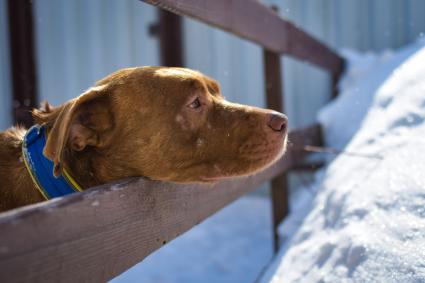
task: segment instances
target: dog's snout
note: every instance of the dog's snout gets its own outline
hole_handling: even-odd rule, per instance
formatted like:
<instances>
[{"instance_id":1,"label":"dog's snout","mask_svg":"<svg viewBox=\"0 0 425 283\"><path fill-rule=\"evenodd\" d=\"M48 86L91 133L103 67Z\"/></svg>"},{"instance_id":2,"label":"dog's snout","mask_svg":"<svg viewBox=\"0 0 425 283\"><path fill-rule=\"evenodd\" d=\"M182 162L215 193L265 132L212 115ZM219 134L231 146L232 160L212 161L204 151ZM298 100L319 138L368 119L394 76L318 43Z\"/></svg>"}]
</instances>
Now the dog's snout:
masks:
<instances>
[{"instance_id":1,"label":"dog's snout","mask_svg":"<svg viewBox=\"0 0 425 283\"><path fill-rule=\"evenodd\" d=\"M285 115L278 113L273 113L268 115L268 125L272 130L280 132L286 132L287 128L287 119Z\"/></svg>"}]
</instances>

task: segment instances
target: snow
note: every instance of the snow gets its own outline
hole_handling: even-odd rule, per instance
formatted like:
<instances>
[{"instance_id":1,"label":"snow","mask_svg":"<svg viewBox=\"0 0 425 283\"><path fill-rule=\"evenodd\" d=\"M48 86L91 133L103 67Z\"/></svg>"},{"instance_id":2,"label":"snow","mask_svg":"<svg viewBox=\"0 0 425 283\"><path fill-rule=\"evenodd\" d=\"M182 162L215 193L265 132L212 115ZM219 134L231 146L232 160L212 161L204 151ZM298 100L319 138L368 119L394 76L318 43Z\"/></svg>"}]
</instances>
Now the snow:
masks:
<instances>
[{"instance_id":1,"label":"snow","mask_svg":"<svg viewBox=\"0 0 425 283\"><path fill-rule=\"evenodd\" d=\"M111 281L115 283L123 282L164 283L212 283L221 282L225 283L244 282L254 282L266 265L270 262L272 255L271 220L271 210L270 203L266 197L257 195L250 195L236 201L219 212L154 253L140 263Z\"/></svg>"},{"instance_id":2,"label":"snow","mask_svg":"<svg viewBox=\"0 0 425 283\"><path fill-rule=\"evenodd\" d=\"M396 52L385 52L379 55L367 54L360 55L352 51L345 51L344 56L349 60L348 71L340 85L341 94L338 99L324 108L319 115L319 121L323 124L327 145L352 152L371 155L371 158L340 155L315 176L315 181L308 190L300 190L291 205L293 211L280 228L282 236L286 242L279 255L260 282L425 282L425 90L425 41L415 43Z\"/></svg>"}]
</instances>

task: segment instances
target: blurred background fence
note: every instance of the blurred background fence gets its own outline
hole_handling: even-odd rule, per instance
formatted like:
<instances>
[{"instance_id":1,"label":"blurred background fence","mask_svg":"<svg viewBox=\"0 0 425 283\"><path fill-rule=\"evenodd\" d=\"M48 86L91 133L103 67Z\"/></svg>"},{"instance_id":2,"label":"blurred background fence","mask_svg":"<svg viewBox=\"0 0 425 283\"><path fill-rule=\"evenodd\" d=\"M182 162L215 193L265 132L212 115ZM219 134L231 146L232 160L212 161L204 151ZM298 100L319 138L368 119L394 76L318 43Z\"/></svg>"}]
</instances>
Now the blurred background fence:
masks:
<instances>
[{"instance_id":1,"label":"blurred background fence","mask_svg":"<svg viewBox=\"0 0 425 283\"><path fill-rule=\"evenodd\" d=\"M104 76L122 67L160 64L158 37L150 31L158 20L158 9L148 5L142 5L136 0L89 0L58 1L54 0L33 0L33 15L38 101L47 100L56 105L76 96ZM280 14L335 49L350 48L365 51L399 47L420 37L425 27L425 1L419 0L299 0L273 1L261 1L278 6ZM253 105L265 106L261 49L253 44L189 19L182 19L183 43L183 65L199 70L217 79L221 84L224 95L230 100ZM292 127L305 126L315 119L316 110L328 100L330 91L330 77L325 72L307 64L284 57L283 69L286 110ZM5 129L12 124L12 94L7 0L0 0L0 129Z\"/></svg>"}]
</instances>

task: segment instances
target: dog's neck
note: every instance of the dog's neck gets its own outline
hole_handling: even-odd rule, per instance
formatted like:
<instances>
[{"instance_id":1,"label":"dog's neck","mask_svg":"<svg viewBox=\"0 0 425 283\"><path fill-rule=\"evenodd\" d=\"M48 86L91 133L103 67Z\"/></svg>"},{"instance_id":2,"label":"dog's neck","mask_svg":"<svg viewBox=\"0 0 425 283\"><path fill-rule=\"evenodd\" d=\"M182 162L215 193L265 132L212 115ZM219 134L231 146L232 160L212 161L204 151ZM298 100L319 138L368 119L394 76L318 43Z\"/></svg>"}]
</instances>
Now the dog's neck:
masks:
<instances>
[{"instance_id":1,"label":"dog's neck","mask_svg":"<svg viewBox=\"0 0 425 283\"><path fill-rule=\"evenodd\" d=\"M23 160L21 145L25 134L26 130L19 128L13 128L4 132L0 132L0 180L2 180L0 187L0 212L29 204L43 201L44 199L31 178ZM94 186L110 182L125 177L132 171L118 168L124 167L125 161L114 160L105 153L97 152L90 148L81 152L75 152L67 151L65 156L67 161L66 166L69 172L83 189L87 189Z\"/></svg>"},{"instance_id":2,"label":"dog's neck","mask_svg":"<svg viewBox=\"0 0 425 283\"><path fill-rule=\"evenodd\" d=\"M66 151L64 155L66 161L65 166L71 175L83 189L86 189L100 184L103 182L95 175L95 168L92 164L97 162L95 162L93 156L89 156L91 154L85 154L76 152Z\"/></svg>"},{"instance_id":3,"label":"dog's neck","mask_svg":"<svg viewBox=\"0 0 425 283\"><path fill-rule=\"evenodd\" d=\"M21 146L23 137L26 130L18 127L19 128L12 128L0 133L0 205L0 212L33 203L45 200L36 187L29 174L23 160Z\"/></svg>"},{"instance_id":4,"label":"dog's neck","mask_svg":"<svg viewBox=\"0 0 425 283\"><path fill-rule=\"evenodd\" d=\"M83 151L77 152L68 150L65 153L66 166L70 173L80 186L84 189L103 184L127 177L133 176L131 170L125 166L124 160L115 160L113 154L108 151L99 151L93 148L88 148Z\"/></svg>"}]
</instances>

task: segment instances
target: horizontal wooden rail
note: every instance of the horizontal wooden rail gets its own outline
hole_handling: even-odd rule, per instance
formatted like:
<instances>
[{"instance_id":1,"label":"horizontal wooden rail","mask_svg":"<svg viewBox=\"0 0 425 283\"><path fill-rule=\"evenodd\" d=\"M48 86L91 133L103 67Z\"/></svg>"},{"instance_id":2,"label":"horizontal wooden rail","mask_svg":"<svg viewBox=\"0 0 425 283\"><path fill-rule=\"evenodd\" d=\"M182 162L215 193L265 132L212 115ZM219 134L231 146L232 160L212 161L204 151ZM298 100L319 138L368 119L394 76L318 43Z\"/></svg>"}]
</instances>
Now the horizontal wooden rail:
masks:
<instances>
[{"instance_id":1,"label":"horizontal wooden rail","mask_svg":"<svg viewBox=\"0 0 425 283\"><path fill-rule=\"evenodd\" d=\"M0 282L95 282L108 280L116 276L142 260L151 253L178 236L242 195L255 189L262 183L290 168L291 154L295 153L290 151L286 156L267 169L253 176L232 179L212 185L202 185L198 184L184 185L158 182L135 178L97 187L84 192L0 214ZM309 128L291 133L291 139L296 140L303 136L308 136L313 144L319 143L313 135L317 129Z\"/></svg>"},{"instance_id":2,"label":"horizontal wooden rail","mask_svg":"<svg viewBox=\"0 0 425 283\"><path fill-rule=\"evenodd\" d=\"M280 18L278 14L255 0L141 0L147 3L155 5L180 15L191 17L256 43L271 51L281 54L287 54L329 70L333 73L337 74L341 73L343 66L343 59L326 46L291 23Z\"/></svg>"}]
</instances>

